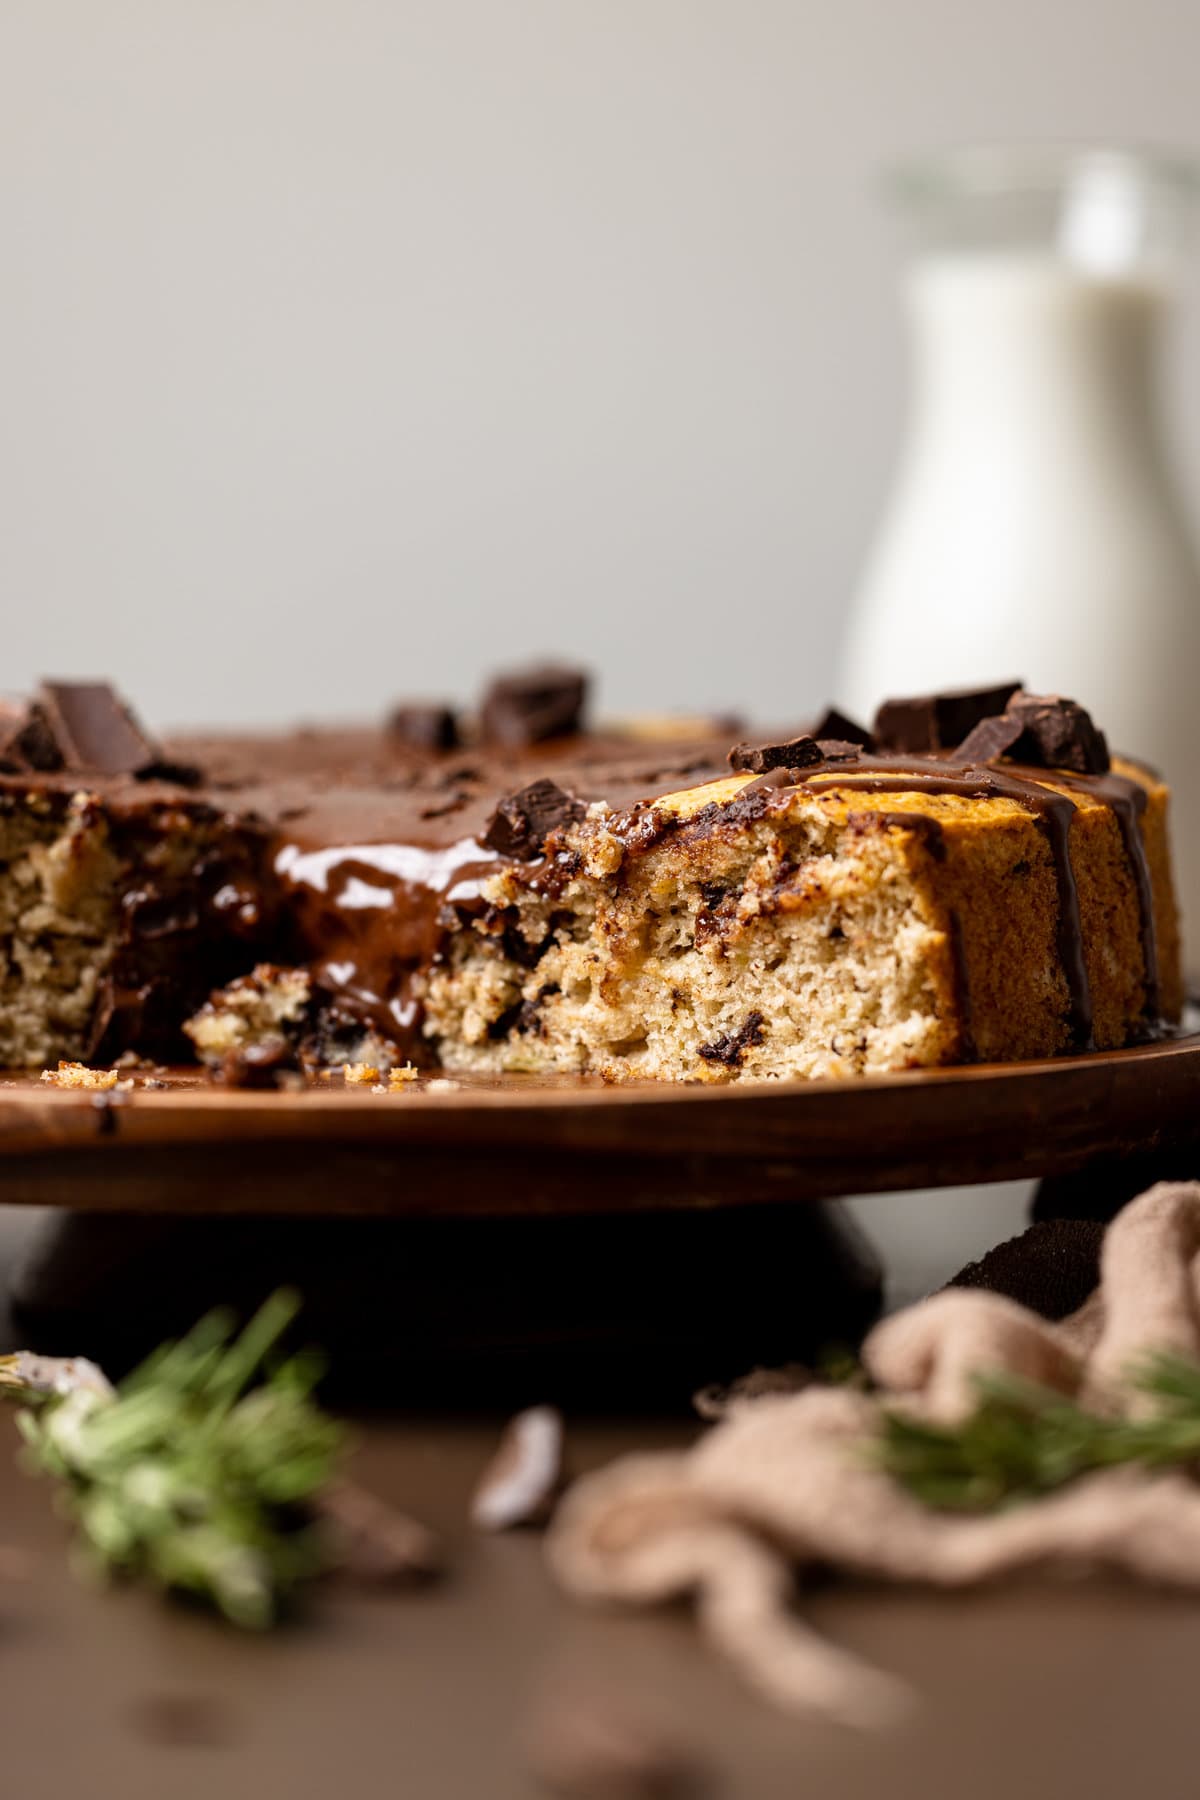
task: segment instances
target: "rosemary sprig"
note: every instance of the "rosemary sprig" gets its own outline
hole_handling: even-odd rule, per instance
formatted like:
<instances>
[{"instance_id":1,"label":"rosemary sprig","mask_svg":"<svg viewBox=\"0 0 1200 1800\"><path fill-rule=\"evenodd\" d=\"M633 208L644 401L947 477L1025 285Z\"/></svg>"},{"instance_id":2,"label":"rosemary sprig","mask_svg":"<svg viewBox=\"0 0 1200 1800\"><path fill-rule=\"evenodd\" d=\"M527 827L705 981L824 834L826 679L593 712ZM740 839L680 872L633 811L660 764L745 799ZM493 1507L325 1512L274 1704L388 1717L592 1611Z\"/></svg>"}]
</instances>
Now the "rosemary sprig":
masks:
<instances>
[{"instance_id":1,"label":"rosemary sprig","mask_svg":"<svg viewBox=\"0 0 1200 1800\"><path fill-rule=\"evenodd\" d=\"M143 1579L160 1589L186 1592L216 1607L236 1625L259 1630L270 1625L300 1582L324 1568L329 1548L308 1506L332 1477L343 1434L311 1397L322 1366L310 1355L272 1356L298 1309L297 1297L282 1291L272 1296L236 1339L229 1316L214 1312L182 1339L159 1348L113 1391L79 1385L57 1393L25 1388L26 1408L17 1416L31 1467L59 1478L86 1565L102 1575Z\"/></svg>"},{"instance_id":2,"label":"rosemary sprig","mask_svg":"<svg viewBox=\"0 0 1200 1800\"><path fill-rule=\"evenodd\" d=\"M1171 1354L1152 1358L1134 1377L1137 1387L1159 1402L1154 1413L1131 1419L1111 1418L1089 1412L1057 1393L1004 1375L980 1379L978 1408L958 1427L939 1427L893 1410L885 1411L878 1453L883 1466L922 1502L939 1509L980 1511L1042 1495L1085 1473L1130 1462L1153 1467L1178 1466L1200 1461L1200 1366Z\"/></svg>"}]
</instances>

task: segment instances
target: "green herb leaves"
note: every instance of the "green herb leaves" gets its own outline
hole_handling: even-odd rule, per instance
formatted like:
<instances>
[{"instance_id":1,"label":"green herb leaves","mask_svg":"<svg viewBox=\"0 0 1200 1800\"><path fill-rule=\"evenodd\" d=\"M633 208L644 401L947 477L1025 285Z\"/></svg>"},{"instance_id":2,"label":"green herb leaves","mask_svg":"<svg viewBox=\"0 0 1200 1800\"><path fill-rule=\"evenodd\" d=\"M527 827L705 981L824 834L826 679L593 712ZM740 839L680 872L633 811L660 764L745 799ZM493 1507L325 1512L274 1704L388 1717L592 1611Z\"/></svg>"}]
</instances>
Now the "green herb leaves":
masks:
<instances>
[{"instance_id":1,"label":"green herb leaves","mask_svg":"<svg viewBox=\"0 0 1200 1800\"><path fill-rule=\"evenodd\" d=\"M90 1386L47 1395L27 1389L30 1405L18 1418L33 1467L60 1478L87 1563L102 1573L145 1579L159 1588L185 1592L217 1607L233 1624L258 1630L270 1625L299 1582L326 1567L328 1547L308 1505L331 1480L341 1445L341 1428L318 1408L312 1396L322 1366L309 1355L280 1358L273 1354L299 1307L295 1296L277 1292L235 1340L228 1316L211 1314L181 1341L162 1346L109 1395Z\"/></svg>"},{"instance_id":2,"label":"green herb leaves","mask_svg":"<svg viewBox=\"0 0 1200 1800\"><path fill-rule=\"evenodd\" d=\"M998 1375L979 1382L980 1403L972 1415L957 1427L936 1426L894 1410L885 1411L878 1453L883 1467L921 1501L935 1508L974 1511L1041 1496L1084 1473L1121 1464L1140 1463L1149 1466L1177 1466L1200 1460L1200 1367L1182 1358L1164 1355L1153 1358L1136 1376L1135 1386L1158 1401L1155 1411L1133 1418L1113 1418L1089 1412L1053 1391Z\"/></svg>"}]
</instances>

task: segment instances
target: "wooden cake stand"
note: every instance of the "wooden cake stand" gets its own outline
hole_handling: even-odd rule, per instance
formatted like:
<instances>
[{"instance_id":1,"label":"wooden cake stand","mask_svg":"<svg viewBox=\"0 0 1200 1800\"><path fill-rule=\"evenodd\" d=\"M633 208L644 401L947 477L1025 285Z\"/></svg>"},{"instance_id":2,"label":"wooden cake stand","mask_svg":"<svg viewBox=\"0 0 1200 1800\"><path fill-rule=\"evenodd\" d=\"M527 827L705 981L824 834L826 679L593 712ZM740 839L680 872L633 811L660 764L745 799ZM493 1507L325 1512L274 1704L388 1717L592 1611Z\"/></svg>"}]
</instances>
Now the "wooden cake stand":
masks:
<instances>
[{"instance_id":1,"label":"wooden cake stand","mask_svg":"<svg viewBox=\"0 0 1200 1800\"><path fill-rule=\"evenodd\" d=\"M646 1373L647 1389L809 1354L830 1340L853 1341L878 1309L882 1277L868 1250L828 1203L841 1194L1041 1178L1043 1211L1111 1210L1157 1174L1200 1172L1200 1015L1194 1009L1178 1035L1137 1048L1033 1063L968 1067L855 1080L725 1086L603 1085L574 1080L419 1081L387 1094L325 1081L296 1092L227 1091L180 1072L161 1087L91 1093L17 1076L0 1084L0 1202L60 1209L27 1261L16 1298L23 1325L40 1346L128 1356L219 1299L245 1308L282 1279L298 1284L310 1300L309 1328L358 1372L381 1361L422 1393L447 1378L522 1380L533 1359L572 1384L589 1370L611 1382L614 1358Z\"/></svg>"}]
</instances>

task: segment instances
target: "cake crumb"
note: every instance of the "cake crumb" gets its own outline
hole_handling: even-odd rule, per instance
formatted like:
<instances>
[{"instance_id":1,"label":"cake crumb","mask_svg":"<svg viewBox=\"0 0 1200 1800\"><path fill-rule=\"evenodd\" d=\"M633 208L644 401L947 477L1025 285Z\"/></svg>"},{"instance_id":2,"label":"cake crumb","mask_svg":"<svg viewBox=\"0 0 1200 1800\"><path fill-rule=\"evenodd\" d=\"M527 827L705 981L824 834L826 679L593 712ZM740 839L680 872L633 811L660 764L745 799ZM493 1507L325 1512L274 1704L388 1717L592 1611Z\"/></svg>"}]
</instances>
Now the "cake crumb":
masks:
<instances>
[{"instance_id":1,"label":"cake crumb","mask_svg":"<svg viewBox=\"0 0 1200 1800\"><path fill-rule=\"evenodd\" d=\"M419 1070L410 1062L394 1068L389 1071L388 1078L388 1090L393 1091L402 1091L408 1084L418 1080Z\"/></svg>"},{"instance_id":2,"label":"cake crumb","mask_svg":"<svg viewBox=\"0 0 1200 1800\"><path fill-rule=\"evenodd\" d=\"M363 1062L347 1063L343 1065L343 1077L346 1085L368 1085L378 1083L380 1078L380 1070L374 1065Z\"/></svg>"},{"instance_id":3,"label":"cake crumb","mask_svg":"<svg viewBox=\"0 0 1200 1800\"><path fill-rule=\"evenodd\" d=\"M56 1069L42 1069L40 1077L41 1081L66 1089L110 1090L118 1086L118 1072L114 1069L93 1069L81 1063L60 1060Z\"/></svg>"}]
</instances>

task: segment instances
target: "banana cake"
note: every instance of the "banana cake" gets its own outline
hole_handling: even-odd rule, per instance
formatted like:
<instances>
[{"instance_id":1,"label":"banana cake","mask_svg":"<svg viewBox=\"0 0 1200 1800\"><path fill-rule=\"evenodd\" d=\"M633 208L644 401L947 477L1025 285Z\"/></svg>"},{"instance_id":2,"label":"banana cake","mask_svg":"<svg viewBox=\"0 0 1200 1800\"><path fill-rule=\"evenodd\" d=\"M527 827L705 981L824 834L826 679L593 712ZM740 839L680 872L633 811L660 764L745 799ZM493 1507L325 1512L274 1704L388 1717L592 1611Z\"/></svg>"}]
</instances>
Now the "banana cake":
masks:
<instances>
[{"instance_id":1,"label":"banana cake","mask_svg":"<svg viewBox=\"0 0 1200 1800\"><path fill-rule=\"evenodd\" d=\"M564 1071L621 1079L721 1081L853 1075L1127 1045L1179 1018L1183 985L1167 836L1168 789L1155 773L1116 757L1080 705L1010 684L885 704L869 731L833 712L807 731L732 738L730 721L662 719L587 731L580 673L546 667L499 678L469 719L445 705L406 704L381 729L154 742L106 684L51 683L0 717L0 1061L10 1066L196 1056L226 1081L272 1083L283 1069L438 1067L455 1072Z\"/></svg>"}]
</instances>

